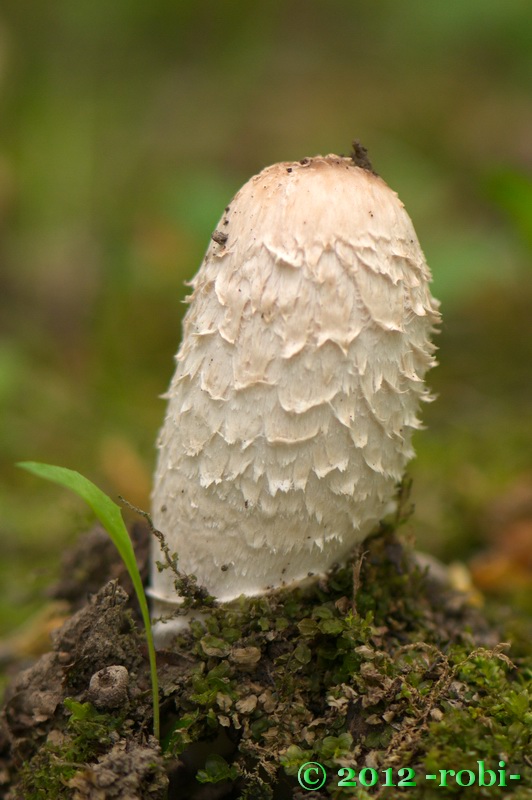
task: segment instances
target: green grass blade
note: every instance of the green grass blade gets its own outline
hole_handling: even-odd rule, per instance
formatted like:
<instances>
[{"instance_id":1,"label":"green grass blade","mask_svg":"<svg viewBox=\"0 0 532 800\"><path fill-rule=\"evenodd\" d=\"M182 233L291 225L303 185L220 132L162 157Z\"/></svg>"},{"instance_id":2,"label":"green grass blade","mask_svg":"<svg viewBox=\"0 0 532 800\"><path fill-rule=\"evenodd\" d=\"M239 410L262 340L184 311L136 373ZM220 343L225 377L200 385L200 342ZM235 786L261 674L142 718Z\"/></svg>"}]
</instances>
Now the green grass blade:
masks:
<instances>
[{"instance_id":1,"label":"green grass blade","mask_svg":"<svg viewBox=\"0 0 532 800\"><path fill-rule=\"evenodd\" d=\"M154 724L154 734L159 740L160 734L158 684L155 649L153 639L149 611L132 544L122 516L120 507L95 485L78 472L66 468L35 462L20 462L17 466L35 475L63 486L73 491L86 501L108 533L119 552L131 578L141 610L146 632L151 676Z\"/></svg>"}]
</instances>

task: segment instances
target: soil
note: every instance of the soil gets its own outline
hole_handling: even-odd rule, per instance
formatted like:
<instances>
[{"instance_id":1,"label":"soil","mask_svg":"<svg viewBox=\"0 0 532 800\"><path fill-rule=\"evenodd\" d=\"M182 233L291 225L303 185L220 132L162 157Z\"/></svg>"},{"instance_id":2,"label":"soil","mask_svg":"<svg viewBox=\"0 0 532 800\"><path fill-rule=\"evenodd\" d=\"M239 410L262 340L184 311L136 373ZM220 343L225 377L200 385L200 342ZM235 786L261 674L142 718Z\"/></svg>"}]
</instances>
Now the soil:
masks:
<instances>
[{"instance_id":1,"label":"soil","mask_svg":"<svg viewBox=\"0 0 532 800\"><path fill-rule=\"evenodd\" d=\"M446 768L468 751L470 763L476 763L475 742L505 736L505 759L518 762L524 779L532 774L524 759L529 743L525 711L517 709L501 723L494 702L507 694L510 709L515 698L529 696L525 662L511 661L496 629L476 606L474 597L451 588L444 568L420 566L422 560L400 542L392 525L365 541L348 566L333 570L327 579L306 592L289 592L246 601L226 609L206 609L203 621L194 622L172 649L158 652L162 731L161 744L153 737L149 666L140 617L128 575L105 532L94 528L66 555L63 576L51 594L70 604L70 614L52 637L52 650L13 674L6 693L0 725L0 795L7 800L71 798L75 800L212 800L226 798L348 798L354 794L331 785L313 793L301 789L296 778L300 764L317 760L333 771L346 766L426 769L433 759L447 759ZM150 530L138 524L131 531L142 575L146 578ZM418 787L411 797L433 797ZM381 788L360 797L381 796ZM481 797L471 786L468 797ZM489 757L481 746L479 758Z\"/></svg>"}]
</instances>

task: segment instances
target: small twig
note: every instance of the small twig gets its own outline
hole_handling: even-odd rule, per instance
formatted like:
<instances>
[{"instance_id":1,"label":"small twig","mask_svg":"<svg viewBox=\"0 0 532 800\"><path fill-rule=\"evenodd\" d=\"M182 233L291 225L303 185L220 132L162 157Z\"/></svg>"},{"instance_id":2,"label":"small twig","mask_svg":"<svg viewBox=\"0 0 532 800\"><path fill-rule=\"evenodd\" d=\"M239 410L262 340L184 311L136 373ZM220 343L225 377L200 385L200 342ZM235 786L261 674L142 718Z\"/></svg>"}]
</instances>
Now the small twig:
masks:
<instances>
[{"instance_id":1,"label":"small twig","mask_svg":"<svg viewBox=\"0 0 532 800\"><path fill-rule=\"evenodd\" d=\"M407 474L403 478L398 487L396 496L397 498L397 507L395 515L395 529L396 529L405 523L412 515L414 511L414 504L410 502L411 492L413 484L413 480L411 476Z\"/></svg>"},{"instance_id":2,"label":"small twig","mask_svg":"<svg viewBox=\"0 0 532 800\"><path fill-rule=\"evenodd\" d=\"M365 558L368 555L369 551L364 551L359 555L352 568L353 586L352 602L351 605L353 616L357 616L357 605L356 600L357 594L361 587L361 578L360 580L362 566Z\"/></svg>"},{"instance_id":3,"label":"small twig","mask_svg":"<svg viewBox=\"0 0 532 800\"><path fill-rule=\"evenodd\" d=\"M166 541L163 533L155 528L150 514L136 506L123 497L119 495L119 499L124 505L144 518L148 524L150 531L158 540L160 544L161 550L165 557L166 562L168 566L176 576L178 578L182 578L181 574L177 568L177 554L172 555Z\"/></svg>"},{"instance_id":4,"label":"small twig","mask_svg":"<svg viewBox=\"0 0 532 800\"><path fill-rule=\"evenodd\" d=\"M177 568L178 560L178 554L172 554L169 548L164 535L161 531L155 528L150 514L134 505L121 496L118 496L121 502L144 518L148 524L150 531L157 539L166 562L166 566L172 571L175 576L175 588L177 593L185 599L182 608L197 607L212 607L215 603L215 599L210 595L205 587L198 585L196 577L182 572ZM161 565L161 569L166 568L165 565Z\"/></svg>"}]
</instances>

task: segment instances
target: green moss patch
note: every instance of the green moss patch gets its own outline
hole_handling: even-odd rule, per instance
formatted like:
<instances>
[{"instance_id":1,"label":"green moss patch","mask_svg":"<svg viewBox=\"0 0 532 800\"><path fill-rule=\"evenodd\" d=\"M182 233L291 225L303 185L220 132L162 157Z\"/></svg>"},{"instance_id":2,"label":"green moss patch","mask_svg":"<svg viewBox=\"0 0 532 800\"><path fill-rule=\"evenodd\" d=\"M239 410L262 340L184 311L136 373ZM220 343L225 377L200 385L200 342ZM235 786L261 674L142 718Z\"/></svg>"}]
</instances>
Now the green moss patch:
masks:
<instances>
[{"instance_id":1,"label":"green moss patch","mask_svg":"<svg viewBox=\"0 0 532 800\"><path fill-rule=\"evenodd\" d=\"M313 797L352 798L353 788L338 787L338 769L375 769L383 782L386 768L396 772L409 766L418 776L439 768L470 769L480 760L491 766L501 758L523 776L517 785L490 788L489 797L524 791L532 776L527 754L530 743L530 684L524 663L514 664L483 617L464 597L438 582L399 541L390 528L367 540L352 563L333 572L328 579L307 592L298 591L248 600L229 608L210 610L202 622L192 622L190 635L181 637L176 649L195 654L196 664L190 676L172 691L167 719L166 752L169 758L192 754L195 742L212 740L213 750L201 765L194 757L188 765L200 781L218 779L238 787L238 797L290 797L300 790L296 775L305 762L318 762L326 768L329 780ZM429 797L442 790L423 781L409 792ZM484 797L486 788L470 786L468 797ZM463 793L463 787L449 785L447 791ZM369 787L370 794L388 789Z\"/></svg>"}]
</instances>

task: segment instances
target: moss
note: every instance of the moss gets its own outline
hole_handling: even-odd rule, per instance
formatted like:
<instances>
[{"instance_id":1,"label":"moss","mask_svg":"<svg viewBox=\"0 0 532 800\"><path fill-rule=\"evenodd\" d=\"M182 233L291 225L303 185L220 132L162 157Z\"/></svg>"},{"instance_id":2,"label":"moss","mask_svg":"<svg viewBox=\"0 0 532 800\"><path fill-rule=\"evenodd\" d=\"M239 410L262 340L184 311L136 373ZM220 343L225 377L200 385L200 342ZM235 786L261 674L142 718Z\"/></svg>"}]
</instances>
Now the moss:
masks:
<instances>
[{"instance_id":1,"label":"moss","mask_svg":"<svg viewBox=\"0 0 532 800\"><path fill-rule=\"evenodd\" d=\"M499 792L523 791L531 769L524 763L530 736L530 700L524 663L518 669L510 660L480 613L468 605L466 598L436 582L399 541L390 525L365 542L357 557L313 589L244 600L228 608L209 610L202 622L193 622L190 635L180 637L177 650L193 652L198 661L192 680L184 680L173 696L175 719L166 742L168 759L188 753L193 742L213 740L213 750L220 746L219 732L225 730L224 753L228 766L219 772L226 780L231 767L241 797L290 797L280 793L283 782L297 793L297 771L306 761L319 761L331 777L314 797L351 798L353 788L337 788L339 768L371 766L378 770L412 768L418 776L439 768L470 769L483 759L488 767L502 752L523 777L519 784L489 791L492 798ZM425 798L442 789L417 783L416 794ZM468 797L484 797L485 788L470 786ZM198 763L192 766L202 776L209 767ZM260 654L251 667L246 655L251 653Z\"/></svg>"},{"instance_id":2,"label":"moss","mask_svg":"<svg viewBox=\"0 0 532 800\"><path fill-rule=\"evenodd\" d=\"M495 770L504 767L507 773L520 773L520 782L515 784L507 777L501 785L502 778L498 774L496 782L489 790L489 798L502 797L514 788L519 797L532 797L532 767L529 759L532 725L532 699L531 670L525 670L520 674L514 674L508 664L488 657L484 654L478 654L464 662L457 672L456 678L460 682L458 690L461 702L453 705L452 698L445 699L443 706L445 712L441 721L432 723L429 728L423 763L427 772L436 771L443 765L451 765L457 771L475 768L478 760ZM458 795L462 792L459 786L449 786L448 793ZM477 796L485 796L480 791Z\"/></svg>"},{"instance_id":3,"label":"moss","mask_svg":"<svg viewBox=\"0 0 532 800\"><path fill-rule=\"evenodd\" d=\"M100 713L89 703L83 703L67 698L64 703L65 707L70 714L63 734L55 737L57 743L46 743L33 758L22 767L20 785L21 796L26 800L58 800L72 798L72 792L68 785L76 774L108 749L116 741L124 723L124 718Z\"/></svg>"}]
</instances>

